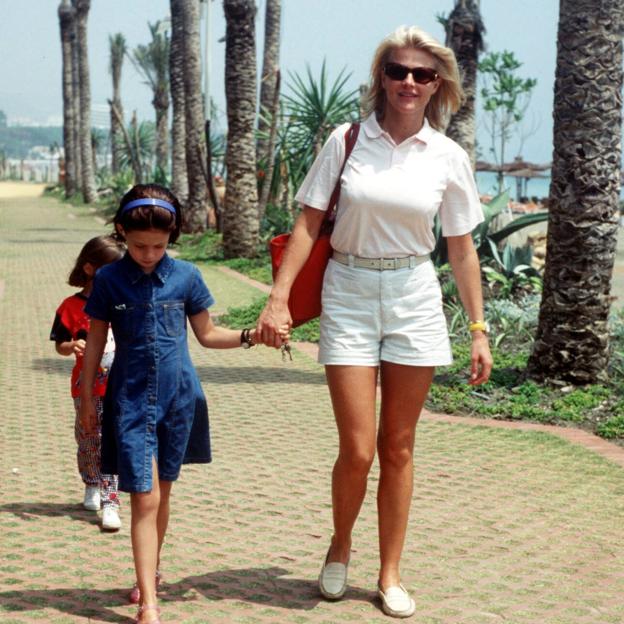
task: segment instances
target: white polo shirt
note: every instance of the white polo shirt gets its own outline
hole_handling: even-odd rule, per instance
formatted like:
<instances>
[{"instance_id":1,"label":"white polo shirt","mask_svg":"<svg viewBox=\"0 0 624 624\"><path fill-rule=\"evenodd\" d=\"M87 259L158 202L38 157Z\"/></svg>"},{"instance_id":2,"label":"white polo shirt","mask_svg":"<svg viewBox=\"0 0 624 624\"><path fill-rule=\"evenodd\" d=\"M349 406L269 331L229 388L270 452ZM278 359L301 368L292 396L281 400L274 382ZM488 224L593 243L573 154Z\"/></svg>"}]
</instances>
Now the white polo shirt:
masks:
<instances>
[{"instance_id":1,"label":"white polo shirt","mask_svg":"<svg viewBox=\"0 0 624 624\"><path fill-rule=\"evenodd\" d=\"M342 185L336 220L331 242L334 249L341 252L369 258L386 258L428 254L435 248L435 238L432 230L435 216L439 211L443 236L457 236L471 232L484 218L468 155L458 144L431 127L426 119L421 131L397 145L388 133L382 130L373 114L362 123L357 142L345 167L341 180ZM343 124L333 132L316 159L294 199L305 205L322 210L327 208L345 153L345 134L350 124Z\"/></svg>"}]
</instances>

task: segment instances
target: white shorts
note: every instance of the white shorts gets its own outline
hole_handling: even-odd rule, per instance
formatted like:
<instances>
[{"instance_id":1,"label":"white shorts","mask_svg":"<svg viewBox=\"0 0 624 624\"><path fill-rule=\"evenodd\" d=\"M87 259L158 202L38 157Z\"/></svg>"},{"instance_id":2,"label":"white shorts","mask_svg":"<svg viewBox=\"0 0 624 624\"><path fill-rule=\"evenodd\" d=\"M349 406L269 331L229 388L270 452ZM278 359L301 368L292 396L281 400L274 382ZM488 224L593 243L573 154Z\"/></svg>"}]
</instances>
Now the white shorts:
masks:
<instances>
[{"instance_id":1,"label":"white shorts","mask_svg":"<svg viewBox=\"0 0 624 624\"><path fill-rule=\"evenodd\" d=\"M452 355L442 303L441 291L433 263L428 261L411 268L381 271L346 266L330 259L323 282L319 353L318 361L322 364L341 365L377 366L381 361L414 366L432 366L452 364Z\"/></svg>"}]
</instances>

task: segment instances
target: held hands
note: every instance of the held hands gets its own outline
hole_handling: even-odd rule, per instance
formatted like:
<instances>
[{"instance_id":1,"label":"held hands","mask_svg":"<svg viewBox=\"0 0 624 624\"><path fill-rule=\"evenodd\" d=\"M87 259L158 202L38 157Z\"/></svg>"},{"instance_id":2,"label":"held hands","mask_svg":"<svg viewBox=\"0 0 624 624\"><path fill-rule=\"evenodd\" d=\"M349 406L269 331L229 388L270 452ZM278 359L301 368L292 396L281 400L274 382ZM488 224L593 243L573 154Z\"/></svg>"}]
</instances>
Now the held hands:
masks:
<instances>
[{"instance_id":1,"label":"held hands","mask_svg":"<svg viewBox=\"0 0 624 624\"><path fill-rule=\"evenodd\" d=\"M78 357L82 357L84 354L85 349L86 345L86 341L83 339L80 339L73 341L72 352Z\"/></svg>"},{"instance_id":2,"label":"held hands","mask_svg":"<svg viewBox=\"0 0 624 624\"><path fill-rule=\"evenodd\" d=\"M471 368L469 385L480 385L487 382L490 376L493 364L493 359L490 350L487 335L481 331L472 332Z\"/></svg>"},{"instance_id":3,"label":"held hands","mask_svg":"<svg viewBox=\"0 0 624 624\"><path fill-rule=\"evenodd\" d=\"M86 400L81 399L80 403L79 416L80 424L81 426L87 434L94 434L97 430L97 413L93 399L90 398Z\"/></svg>"},{"instance_id":4,"label":"held hands","mask_svg":"<svg viewBox=\"0 0 624 624\"><path fill-rule=\"evenodd\" d=\"M271 296L265 307L259 316L253 337L254 342L259 343L276 348L280 348L290 340L290 332L292 325L292 319L286 301L274 300Z\"/></svg>"}]
</instances>

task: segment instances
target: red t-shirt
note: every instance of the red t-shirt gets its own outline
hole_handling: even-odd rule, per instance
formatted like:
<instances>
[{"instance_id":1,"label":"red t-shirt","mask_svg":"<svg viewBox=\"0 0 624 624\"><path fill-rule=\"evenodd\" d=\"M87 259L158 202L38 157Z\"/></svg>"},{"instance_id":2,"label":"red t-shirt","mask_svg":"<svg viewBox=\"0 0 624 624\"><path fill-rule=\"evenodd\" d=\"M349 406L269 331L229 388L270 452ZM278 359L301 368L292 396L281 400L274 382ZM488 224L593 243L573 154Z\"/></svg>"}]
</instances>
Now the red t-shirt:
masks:
<instances>
[{"instance_id":1,"label":"red t-shirt","mask_svg":"<svg viewBox=\"0 0 624 624\"><path fill-rule=\"evenodd\" d=\"M86 339L90 326L90 318L84 311L87 298L80 292L65 299L57 310L50 336L50 340L57 342L67 342L73 340ZM93 390L93 396L101 396L105 394L108 375L114 354L114 341L111 330L109 328L107 341L101 363L96 375ZM76 362L73 368L71 378L71 396L75 398L80 395L80 380L83 362L83 356L76 356Z\"/></svg>"}]
</instances>

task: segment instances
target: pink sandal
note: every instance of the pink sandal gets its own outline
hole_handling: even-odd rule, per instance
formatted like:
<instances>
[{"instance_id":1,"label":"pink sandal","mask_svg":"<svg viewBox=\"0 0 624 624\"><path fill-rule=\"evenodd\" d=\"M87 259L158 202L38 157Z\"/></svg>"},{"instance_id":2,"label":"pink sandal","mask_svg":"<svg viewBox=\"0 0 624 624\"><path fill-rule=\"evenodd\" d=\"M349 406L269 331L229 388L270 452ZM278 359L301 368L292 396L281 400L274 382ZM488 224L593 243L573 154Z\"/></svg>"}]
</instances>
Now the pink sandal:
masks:
<instances>
[{"instance_id":1,"label":"pink sandal","mask_svg":"<svg viewBox=\"0 0 624 624\"><path fill-rule=\"evenodd\" d=\"M160 608L156 605L141 605L138 610L137 615L135 619L135 624L140 624L140 618L143 612L149 610L153 610L157 611L158 616L160 615ZM151 621L149 624L161 624L161 620L157 616L157 619Z\"/></svg>"},{"instance_id":2,"label":"pink sandal","mask_svg":"<svg viewBox=\"0 0 624 624\"><path fill-rule=\"evenodd\" d=\"M138 604L140 601L140 590L137 583L135 583L132 588L129 594L129 602L132 604ZM156 572L156 578L155 583L157 593L162 579L159 569Z\"/></svg>"}]
</instances>

